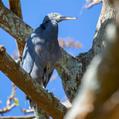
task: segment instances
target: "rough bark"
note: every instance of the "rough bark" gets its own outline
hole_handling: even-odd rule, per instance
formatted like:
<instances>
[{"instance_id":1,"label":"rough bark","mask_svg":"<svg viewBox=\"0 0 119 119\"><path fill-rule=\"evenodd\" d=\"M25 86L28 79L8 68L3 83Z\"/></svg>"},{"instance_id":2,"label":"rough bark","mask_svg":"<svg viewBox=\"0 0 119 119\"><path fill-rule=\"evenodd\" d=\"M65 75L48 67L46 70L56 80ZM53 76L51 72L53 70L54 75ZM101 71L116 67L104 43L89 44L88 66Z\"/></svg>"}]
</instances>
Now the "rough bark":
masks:
<instances>
[{"instance_id":1,"label":"rough bark","mask_svg":"<svg viewBox=\"0 0 119 119\"><path fill-rule=\"evenodd\" d=\"M21 68L12 58L8 55L3 47L0 47L0 69L4 74L10 78L12 82L14 82L15 85L19 87L22 91L26 93L27 96L37 104L37 106L42 107L43 111L44 110L55 119L63 119L64 113L66 112L66 108L51 94L44 90L41 86L36 83L36 81L32 80L30 76L22 69Z\"/></svg>"}]
</instances>

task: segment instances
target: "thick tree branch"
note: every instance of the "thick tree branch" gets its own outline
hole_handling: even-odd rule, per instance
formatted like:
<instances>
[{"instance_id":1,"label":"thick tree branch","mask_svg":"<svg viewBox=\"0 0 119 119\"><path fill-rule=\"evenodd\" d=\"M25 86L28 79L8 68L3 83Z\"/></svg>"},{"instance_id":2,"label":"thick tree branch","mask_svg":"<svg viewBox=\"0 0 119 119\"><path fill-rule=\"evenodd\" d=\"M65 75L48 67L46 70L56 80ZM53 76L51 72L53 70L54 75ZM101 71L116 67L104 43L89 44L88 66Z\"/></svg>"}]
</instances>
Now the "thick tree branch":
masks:
<instances>
[{"instance_id":1,"label":"thick tree branch","mask_svg":"<svg viewBox=\"0 0 119 119\"><path fill-rule=\"evenodd\" d=\"M61 48L62 53L62 57L56 64L56 68L62 79L63 84L65 91L65 92L71 102L72 100L75 96L75 92L77 91L77 87L79 87L81 80L80 80L82 76L83 72L82 71L82 63L79 62L81 61L71 56L67 53Z\"/></svg>"},{"instance_id":2,"label":"thick tree branch","mask_svg":"<svg viewBox=\"0 0 119 119\"><path fill-rule=\"evenodd\" d=\"M12 81L13 82L24 92L25 92L27 96L37 104L37 106L42 107L43 111L44 110L50 115L54 118L57 119L63 119L64 114L66 110L66 109L55 97L54 98L52 94L50 94L46 91L33 80L31 78L17 63L16 65L16 62L8 55L3 47L0 47L0 70L8 76Z\"/></svg>"},{"instance_id":3,"label":"thick tree branch","mask_svg":"<svg viewBox=\"0 0 119 119\"><path fill-rule=\"evenodd\" d=\"M65 91L68 96L70 100L72 100L74 96L79 84L80 84L80 78L82 74L82 64L73 57L71 56L63 50L62 51L62 57L58 63L57 62L56 68L60 74L62 78L65 89ZM22 48L23 48L25 43L25 39L27 39L28 35L34 30L31 27L26 24L14 14L9 10L2 4L0 4L0 26L15 38ZM70 85L71 84L73 85Z\"/></svg>"}]
</instances>

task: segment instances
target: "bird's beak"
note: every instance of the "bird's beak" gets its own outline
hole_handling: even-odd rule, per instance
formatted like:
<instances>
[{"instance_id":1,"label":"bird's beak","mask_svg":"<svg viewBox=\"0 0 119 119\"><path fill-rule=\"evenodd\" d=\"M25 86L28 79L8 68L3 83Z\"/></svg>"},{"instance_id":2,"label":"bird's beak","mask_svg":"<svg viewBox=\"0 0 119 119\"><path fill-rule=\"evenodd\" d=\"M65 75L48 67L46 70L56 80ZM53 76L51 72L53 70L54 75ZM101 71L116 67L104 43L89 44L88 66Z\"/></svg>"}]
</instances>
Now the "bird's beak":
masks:
<instances>
[{"instance_id":1,"label":"bird's beak","mask_svg":"<svg viewBox=\"0 0 119 119\"><path fill-rule=\"evenodd\" d=\"M66 16L62 16L61 19L61 21L66 20L79 20L79 18Z\"/></svg>"}]
</instances>

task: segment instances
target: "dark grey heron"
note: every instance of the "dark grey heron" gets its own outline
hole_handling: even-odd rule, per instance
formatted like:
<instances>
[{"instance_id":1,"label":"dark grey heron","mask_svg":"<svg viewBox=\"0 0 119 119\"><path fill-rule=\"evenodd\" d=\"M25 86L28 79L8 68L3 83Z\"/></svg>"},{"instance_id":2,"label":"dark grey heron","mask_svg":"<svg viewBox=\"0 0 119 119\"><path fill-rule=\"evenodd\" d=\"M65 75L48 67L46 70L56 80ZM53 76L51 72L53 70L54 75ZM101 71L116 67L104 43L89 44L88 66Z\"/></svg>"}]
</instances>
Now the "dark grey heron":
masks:
<instances>
[{"instance_id":1,"label":"dark grey heron","mask_svg":"<svg viewBox=\"0 0 119 119\"><path fill-rule=\"evenodd\" d=\"M72 17L67 17L63 16L58 13L51 13L46 16L45 17L42 24L37 28L35 30L30 36L27 41L25 46L22 58L22 62L21 65L24 70L31 75L32 79L36 80L41 86L46 87L49 80L53 71L54 67L54 65L60 57L61 55L60 48L58 42L58 23L65 20L74 20L78 18Z\"/></svg>"},{"instance_id":2,"label":"dark grey heron","mask_svg":"<svg viewBox=\"0 0 119 119\"><path fill-rule=\"evenodd\" d=\"M37 28L35 30L29 37L26 42L25 47L23 53L21 65L24 70L31 76L33 80L37 80L35 81L39 83L39 84L45 88L46 87L48 83L54 68L54 65L58 60L61 56L61 53L60 48L58 42L58 23L64 20L74 20L78 18L72 17L67 17L63 16L58 13L51 13L46 16L45 17L41 25ZM40 110L40 113L43 117L44 119L44 112L38 108L37 107L31 100L30 102L32 107L34 107L36 114L36 116L38 116L37 112L39 113Z\"/></svg>"}]
</instances>

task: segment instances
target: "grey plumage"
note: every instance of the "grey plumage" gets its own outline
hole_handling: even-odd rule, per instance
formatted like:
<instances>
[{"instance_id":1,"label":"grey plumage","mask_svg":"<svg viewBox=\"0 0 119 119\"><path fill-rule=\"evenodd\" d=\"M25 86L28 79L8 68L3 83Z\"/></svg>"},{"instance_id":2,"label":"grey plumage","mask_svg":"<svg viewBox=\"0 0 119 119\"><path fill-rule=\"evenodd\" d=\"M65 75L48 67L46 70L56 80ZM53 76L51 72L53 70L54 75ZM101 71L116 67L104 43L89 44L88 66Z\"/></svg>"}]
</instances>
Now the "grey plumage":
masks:
<instances>
[{"instance_id":1,"label":"grey plumage","mask_svg":"<svg viewBox=\"0 0 119 119\"><path fill-rule=\"evenodd\" d=\"M45 17L42 24L31 34L26 42L22 58L22 62L21 65L24 70L31 75L32 79L37 81L41 86L46 87L48 83L54 68L54 65L58 60L61 56L60 48L58 42L58 22L60 22L64 20L66 20L77 19L73 17L65 17L57 13L52 13L47 16L45 16ZM39 112L45 119L44 115L45 116L44 112L43 112L38 108L37 110L37 105L35 105L31 100L30 102L32 107L34 107L37 117L40 118L39 116Z\"/></svg>"},{"instance_id":2,"label":"grey plumage","mask_svg":"<svg viewBox=\"0 0 119 119\"><path fill-rule=\"evenodd\" d=\"M23 69L27 71L27 73L29 73L33 79L34 79L38 82L45 87L47 84L51 75L53 70L53 66L55 62L56 62L60 55L60 50L57 39L58 30L58 26L56 22L54 21L50 21L48 18L48 16L46 16L43 22L31 35L27 41L26 45L25 46L23 54L22 65ZM49 70L49 71L46 70L50 69Z\"/></svg>"},{"instance_id":3,"label":"grey plumage","mask_svg":"<svg viewBox=\"0 0 119 119\"><path fill-rule=\"evenodd\" d=\"M73 17L65 17L57 13L50 13L52 14L48 14L48 16L45 16L45 17L42 24L31 34L26 43L23 54L22 61L22 67L25 71L31 75L32 79L36 80L39 84L45 87L46 87L47 84L53 71L54 67L54 65L58 59L59 59L61 55L60 48L58 42L58 22L65 20L77 19Z\"/></svg>"}]
</instances>

